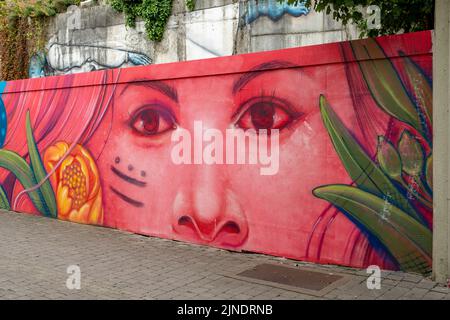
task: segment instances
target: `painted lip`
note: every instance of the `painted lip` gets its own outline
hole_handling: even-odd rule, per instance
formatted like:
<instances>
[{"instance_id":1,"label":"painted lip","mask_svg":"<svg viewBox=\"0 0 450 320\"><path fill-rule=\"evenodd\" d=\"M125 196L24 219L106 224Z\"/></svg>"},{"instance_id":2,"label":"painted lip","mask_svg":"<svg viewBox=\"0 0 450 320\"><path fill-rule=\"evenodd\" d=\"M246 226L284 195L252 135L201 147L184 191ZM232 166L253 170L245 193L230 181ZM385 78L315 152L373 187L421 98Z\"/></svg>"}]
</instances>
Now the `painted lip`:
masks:
<instances>
[{"instance_id":1,"label":"painted lip","mask_svg":"<svg viewBox=\"0 0 450 320\"><path fill-rule=\"evenodd\" d=\"M246 241L248 237L248 228L240 228L235 222L228 220L223 221L216 226L213 233L209 236L208 236L201 232L201 230L195 220L189 216L185 215L178 219L177 223L179 227L180 226L191 229L195 235L198 241L203 244L212 244L236 248L242 246ZM176 233L186 237L186 233L179 232L178 228L173 228Z\"/></svg>"}]
</instances>

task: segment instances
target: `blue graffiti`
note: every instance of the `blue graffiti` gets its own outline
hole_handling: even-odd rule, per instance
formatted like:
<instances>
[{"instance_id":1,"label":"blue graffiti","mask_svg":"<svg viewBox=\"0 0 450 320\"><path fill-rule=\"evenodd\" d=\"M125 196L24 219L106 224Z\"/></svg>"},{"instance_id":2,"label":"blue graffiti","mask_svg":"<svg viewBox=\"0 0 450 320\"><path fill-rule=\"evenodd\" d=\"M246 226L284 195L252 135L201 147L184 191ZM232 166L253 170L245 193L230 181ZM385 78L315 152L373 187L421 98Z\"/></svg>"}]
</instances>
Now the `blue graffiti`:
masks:
<instances>
[{"instance_id":1,"label":"blue graffiti","mask_svg":"<svg viewBox=\"0 0 450 320\"><path fill-rule=\"evenodd\" d=\"M276 21L280 19L283 15L288 14L292 16L297 17L308 14L310 10L305 7L304 2L300 2L296 5L292 4L287 4L287 1L281 3L276 0L251 0L247 2L246 9L242 20L244 24L249 24L256 20L261 16L265 16L269 17L272 21Z\"/></svg>"},{"instance_id":2,"label":"blue graffiti","mask_svg":"<svg viewBox=\"0 0 450 320\"><path fill-rule=\"evenodd\" d=\"M31 57L29 63L29 78L33 78L44 77L46 74L47 62L45 54L42 52L38 52Z\"/></svg>"},{"instance_id":3,"label":"blue graffiti","mask_svg":"<svg viewBox=\"0 0 450 320\"><path fill-rule=\"evenodd\" d=\"M1 97L6 85L6 81L0 81L0 148L2 148L4 144L6 136L7 130L7 118L5 106Z\"/></svg>"},{"instance_id":4,"label":"blue graffiti","mask_svg":"<svg viewBox=\"0 0 450 320\"><path fill-rule=\"evenodd\" d=\"M147 56L143 54L131 52L128 53L128 58L131 63L136 66L144 65L148 65L152 63L152 60Z\"/></svg>"}]
</instances>

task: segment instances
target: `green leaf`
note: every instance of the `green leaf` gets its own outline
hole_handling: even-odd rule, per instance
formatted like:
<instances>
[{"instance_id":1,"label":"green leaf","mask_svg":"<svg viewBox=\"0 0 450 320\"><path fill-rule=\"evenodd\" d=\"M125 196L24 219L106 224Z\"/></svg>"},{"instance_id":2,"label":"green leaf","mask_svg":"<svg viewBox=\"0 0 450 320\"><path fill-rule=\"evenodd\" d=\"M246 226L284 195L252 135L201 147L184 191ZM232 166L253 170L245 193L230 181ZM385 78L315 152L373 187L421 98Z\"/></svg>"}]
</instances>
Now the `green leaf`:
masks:
<instances>
[{"instance_id":1,"label":"green leaf","mask_svg":"<svg viewBox=\"0 0 450 320\"><path fill-rule=\"evenodd\" d=\"M186 0L186 7L187 7L189 11L193 11L195 8L195 2L197 1L193 0Z\"/></svg>"},{"instance_id":2,"label":"green leaf","mask_svg":"<svg viewBox=\"0 0 450 320\"><path fill-rule=\"evenodd\" d=\"M424 162L424 155L423 150L421 144L417 140L409 131L405 130L402 134L398 144L398 148L400 155L402 163L403 171L409 175L413 177L418 177L421 173L423 168Z\"/></svg>"},{"instance_id":3,"label":"green leaf","mask_svg":"<svg viewBox=\"0 0 450 320\"><path fill-rule=\"evenodd\" d=\"M0 209L9 210L11 209L10 206L8 199L4 190L2 186L0 186Z\"/></svg>"},{"instance_id":4,"label":"green leaf","mask_svg":"<svg viewBox=\"0 0 450 320\"><path fill-rule=\"evenodd\" d=\"M431 191L432 189L433 191L433 157L431 154L427 159L426 164L426 168L425 172L426 176L426 180L427 184Z\"/></svg>"},{"instance_id":5,"label":"green leaf","mask_svg":"<svg viewBox=\"0 0 450 320\"><path fill-rule=\"evenodd\" d=\"M30 114L27 110L26 121L26 129L27 141L31 165L31 169L34 175L36 183L38 183L46 177L47 173L41 159L34 137L31 125ZM41 194L43 198L45 206L45 214L55 218L57 217L57 209L55 196L51 185L48 179L42 184L40 188Z\"/></svg>"},{"instance_id":6,"label":"green leaf","mask_svg":"<svg viewBox=\"0 0 450 320\"><path fill-rule=\"evenodd\" d=\"M420 117L413 102L410 98L402 82L392 64L374 39L369 38L364 40L352 41L351 44L364 78L371 93L378 105L386 112L397 119L410 125L418 131L425 137L428 136L421 124Z\"/></svg>"},{"instance_id":7,"label":"green leaf","mask_svg":"<svg viewBox=\"0 0 450 320\"><path fill-rule=\"evenodd\" d=\"M397 261L402 270L426 273L431 272L432 236L431 231L398 208L380 198L355 187L340 185L333 185L316 188L312 193L317 197L326 200L343 211L351 220L362 226L374 237L380 241Z\"/></svg>"},{"instance_id":8,"label":"green leaf","mask_svg":"<svg viewBox=\"0 0 450 320\"><path fill-rule=\"evenodd\" d=\"M357 186L366 191L385 199L387 199L419 221L423 220L411 205L406 198L395 186L391 181L373 161L356 141L329 105L325 97L321 94L320 99L320 107L324 124L327 129L336 151L348 173Z\"/></svg>"},{"instance_id":9,"label":"green leaf","mask_svg":"<svg viewBox=\"0 0 450 320\"><path fill-rule=\"evenodd\" d=\"M429 123L432 124L432 116L433 94L432 87L430 83L426 77L421 69L408 57L404 55L404 64L407 75L414 90L414 93L418 103L425 115Z\"/></svg>"},{"instance_id":10,"label":"green leaf","mask_svg":"<svg viewBox=\"0 0 450 320\"><path fill-rule=\"evenodd\" d=\"M0 149L0 167L1 167L13 173L25 189L28 189L36 185L36 181L30 167L25 160L16 153L5 149ZM39 190L34 191L27 193L38 211L42 213L46 212L42 197Z\"/></svg>"},{"instance_id":11,"label":"green leaf","mask_svg":"<svg viewBox=\"0 0 450 320\"><path fill-rule=\"evenodd\" d=\"M380 166L385 173L391 178L395 180L401 179L402 165L399 154L395 148L390 142L386 140L384 136L380 136L378 142L377 155L377 159Z\"/></svg>"}]
</instances>

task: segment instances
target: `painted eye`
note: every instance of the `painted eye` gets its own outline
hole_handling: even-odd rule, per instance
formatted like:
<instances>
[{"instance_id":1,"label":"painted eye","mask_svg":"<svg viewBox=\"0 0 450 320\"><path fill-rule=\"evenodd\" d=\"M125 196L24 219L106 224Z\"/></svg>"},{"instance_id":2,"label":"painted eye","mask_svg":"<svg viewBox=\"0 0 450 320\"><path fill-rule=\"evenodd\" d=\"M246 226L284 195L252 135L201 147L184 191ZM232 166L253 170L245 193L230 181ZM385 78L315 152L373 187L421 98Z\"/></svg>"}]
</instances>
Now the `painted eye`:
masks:
<instances>
[{"instance_id":1,"label":"painted eye","mask_svg":"<svg viewBox=\"0 0 450 320\"><path fill-rule=\"evenodd\" d=\"M268 130L275 129L281 130L290 124L298 116L287 110L280 102L270 99L272 100L262 100L251 103L249 105L240 116L236 124L239 127L243 129L252 129L257 130L264 129Z\"/></svg>"},{"instance_id":2,"label":"painted eye","mask_svg":"<svg viewBox=\"0 0 450 320\"><path fill-rule=\"evenodd\" d=\"M157 135L165 132L175 128L175 122L169 111L157 108L151 107L144 107L135 112L131 119L130 124L131 128L136 132L141 135L148 136Z\"/></svg>"}]
</instances>

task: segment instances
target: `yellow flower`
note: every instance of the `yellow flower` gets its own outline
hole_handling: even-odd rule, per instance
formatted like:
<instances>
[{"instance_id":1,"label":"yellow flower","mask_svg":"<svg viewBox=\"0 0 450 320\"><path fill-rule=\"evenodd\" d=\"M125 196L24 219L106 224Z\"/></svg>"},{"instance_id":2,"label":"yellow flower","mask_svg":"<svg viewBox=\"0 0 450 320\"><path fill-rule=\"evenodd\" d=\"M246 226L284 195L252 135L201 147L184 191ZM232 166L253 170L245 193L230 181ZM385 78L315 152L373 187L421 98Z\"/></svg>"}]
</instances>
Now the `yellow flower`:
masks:
<instances>
[{"instance_id":1,"label":"yellow flower","mask_svg":"<svg viewBox=\"0 0 450 320\"><path fill-rule=\"evenodd\" d=\"M97 166L89 152L78 143L52 175L51 174L50 180L54 190L56 190L56 195L58 214L58 218L80 223L97 224L102 224L103 220L102 194ZM48 173L52 170L69 149L69 145L65 142L59 142L47 148L44 154L44 165Z\"/></svg>"}]
</instances>

